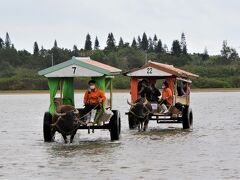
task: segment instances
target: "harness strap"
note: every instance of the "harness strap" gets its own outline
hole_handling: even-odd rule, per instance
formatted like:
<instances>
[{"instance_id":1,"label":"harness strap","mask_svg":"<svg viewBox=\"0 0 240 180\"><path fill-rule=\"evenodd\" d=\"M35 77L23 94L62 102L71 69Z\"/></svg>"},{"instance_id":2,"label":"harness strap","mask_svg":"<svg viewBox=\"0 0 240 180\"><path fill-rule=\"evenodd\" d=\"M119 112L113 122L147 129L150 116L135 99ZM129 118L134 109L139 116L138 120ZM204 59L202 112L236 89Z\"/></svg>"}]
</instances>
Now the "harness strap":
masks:
<instances>
[{"instance_id":1,"label":"harness strap","mask_svg":"<svg viewBox=\"0 0 240 180\"><path fill-rule=\"evenodd\" d=\"M72 130L68 132L65 131L61 129L58 125L58 123L60 120L61 119L60 116L59 116L57 121L53 124L49 125L53 128L54 127L56 127L59 132L65 135L67 135L71 134L78 129L80 125L85 125L87 124L83 121L79 119L81 119L85 117L89 114L90 114L92 110L96 109L98 105L96 105L93 109L86 114L81 117L77 119L77 126Z\"/></svg>"},{"instance_id":2,"label":"harness strap","mask_svg":"<svg viewBox=\"0 0 240 180\"><path fill-rule=\"evenodd\" d=\"M147 111L146 115L144 116L139 116L134 113L130 108L130 111L129 112L134 116L138 118L140 118L145 119L151 112L149 108L144 105L143 106Z\"/></svg>"}]
</instances>

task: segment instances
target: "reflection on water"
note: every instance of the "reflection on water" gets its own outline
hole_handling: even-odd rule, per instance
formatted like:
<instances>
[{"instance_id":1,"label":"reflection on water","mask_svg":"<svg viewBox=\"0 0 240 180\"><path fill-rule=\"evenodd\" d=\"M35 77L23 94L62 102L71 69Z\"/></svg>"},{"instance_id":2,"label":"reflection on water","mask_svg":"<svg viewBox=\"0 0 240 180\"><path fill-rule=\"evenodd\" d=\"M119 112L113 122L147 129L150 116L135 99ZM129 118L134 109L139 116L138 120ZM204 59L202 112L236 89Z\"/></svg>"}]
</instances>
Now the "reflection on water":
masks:
<instances>
[{"instance_id":1,"label":"reflection on water","mask_svg":"<svg viewBox=\"0 0 240 180\"><path fill-rule=\"evenodd\" d=\"M147 132L129 131L128 126L127 118L124 114L128 108L126 101L129 97L129 93L118 93L114 94L114 106L121 111L122 123L121 141L111 142L109 132L105 130L95 130L95 134L88 134L86 130L79 130L76 135L73 144L64 144L62 138L58 133L56 136L56 142L50 143L44 143L42 135L42 123L43 115L48 106L48 95L26 95L0 95L1 122L0 131L1 138L0 145L0 179L72 179L167 179L240 179L240 142L238 137L240 137L239 109L240 103L240 92L231 93L213 93L193 93L191 102L194 115L194 130L182 130L181 124L161 124L151 121ZM76 94L76 102L81 104L83 94ZM32 102L36 102L33 106Z\"/></svg>"},{"instance_id":2,"label":"reflection on water","mask_svg":"<svg viewBox=\"0 0 240 180\"><path fill-rule=\"evenodd\" d=\"M77 155L89 156L94 155L92 156L99 155L104 155L110 153L113 148L117 148L120 144L119 142L115 142L111 143L111 141L108 141L97 140L93 141L81 141L77 143L71 144L56 143L51 143L51 148L48 149L50 155L51 154L53 156L60 156L67 157Z\"/></svg>"},{"instance_id":3,"label":"reflection on water","mask_svg":"<svg viewBox=\"0 0 240 180\"><path fill-rule=\"evenodd\" d=\"M193 131L191 130L184 130L180 127L169 127L164 129L160 128L149 128L148 131L142 132L132 131L134 132L130 134L134 136L134 138L138 139L142 139L161 140L175 138L179 138L184 136L187 135Z\"/></svg>"}]
</instances>

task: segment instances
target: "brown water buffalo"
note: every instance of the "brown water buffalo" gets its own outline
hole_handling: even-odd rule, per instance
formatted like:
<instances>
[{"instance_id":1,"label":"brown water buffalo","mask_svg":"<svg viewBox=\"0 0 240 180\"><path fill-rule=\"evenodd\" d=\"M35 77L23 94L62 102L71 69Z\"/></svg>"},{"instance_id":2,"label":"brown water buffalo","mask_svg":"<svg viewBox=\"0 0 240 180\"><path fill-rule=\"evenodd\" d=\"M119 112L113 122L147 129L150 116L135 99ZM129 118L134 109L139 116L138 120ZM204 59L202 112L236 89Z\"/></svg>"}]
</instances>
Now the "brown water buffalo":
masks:
<instances>
[{"instance_id":1,"label":"brown water buffalo","mask_svg":"<svg viewBox=\"0 0 240 180\"><path fill-rule=\"evenodd\" d=\"M139 98L133 103L129 103L131 102L127 101L128 103L131 107L129 111L130 115L131 113L132 118L136 123L138 126L138 130L141 131L146 131L146 130L148 126L149 118L149 113L153 112L152 111L152 107L150 103L148 102L146 98Z\"/></svg>"},{"instance_id":2,"label":"brown water buffalo","mask_svg":"<svg viewBox=\"0 0 240 180\"><path fill-rule=\"evenodd\" d=\"M52 125L51 123L52 130L52 134L55 134L56 131L60 133L61 133L62 136L66 144L67 142L67 136L71 134L70 141L71 144L76 133L80 122L79 118L79 114L78 110L74 107L70 105L60 105L60 103L56 101L55 102L56 110L52 118Z\"/></svg>"}]
</instances>

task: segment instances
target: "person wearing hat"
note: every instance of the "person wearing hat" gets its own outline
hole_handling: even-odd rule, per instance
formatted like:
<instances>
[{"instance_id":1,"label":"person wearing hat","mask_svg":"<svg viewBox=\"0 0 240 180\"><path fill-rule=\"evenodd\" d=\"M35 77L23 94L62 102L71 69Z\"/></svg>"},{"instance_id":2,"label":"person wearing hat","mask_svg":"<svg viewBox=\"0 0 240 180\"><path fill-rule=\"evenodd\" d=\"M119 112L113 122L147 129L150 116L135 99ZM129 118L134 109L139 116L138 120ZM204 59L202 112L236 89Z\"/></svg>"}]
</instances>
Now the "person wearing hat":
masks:
<instances>
[{"instance_id":1,"label":"person wearing hat","mask_svg":"<svg viewBox=\"0 0 240 180\"><path fill-rule=\"evenodd\" d=\"M85 114L89 113L92 109L100 109L105 101L106 99L104 92L97 88L96 86L96 82L94 80L90 80L88 83L88 89L85 93L84 98L84 104L85 106L83 112Z\"/></svg>"}]
</instances>

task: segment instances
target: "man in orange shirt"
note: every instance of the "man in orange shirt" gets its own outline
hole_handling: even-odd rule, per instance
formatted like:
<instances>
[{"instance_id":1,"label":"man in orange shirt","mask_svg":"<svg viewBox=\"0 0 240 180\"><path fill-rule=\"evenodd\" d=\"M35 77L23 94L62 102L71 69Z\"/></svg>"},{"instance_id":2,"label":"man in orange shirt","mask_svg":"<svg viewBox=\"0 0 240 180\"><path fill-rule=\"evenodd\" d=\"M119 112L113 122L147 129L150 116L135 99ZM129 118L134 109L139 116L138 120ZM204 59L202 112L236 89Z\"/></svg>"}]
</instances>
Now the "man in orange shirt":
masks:
<instances>
[{"instance_id":1,"label":"man in orange shirt","mask_svg":"<svg viewBox=\"0 0 240 180\"><path fill-rule=\"evenodd\" d=\"M166 113L168 112L167 107L167 106L171 106L173 103L173 95L171 90L168 85L167 81L164 81L162 85L162 97L161 101L162 109L165 111L162 113Z\"/></svg>"},{"instance_id":2,"label":"man in orange shirt","mask_svg":"<svg viewBox=\"0 0 240 180\"><path fill-rule=\"evenodd\" d=\"M84 99L84 103L85 107L84 108L83 113L86 114L92 110L93 109L100 109L105 101L106 99L104 92L99 89L95 86L95 82L94 80L90 80L88 83L89 86L87 91L85 92Z\"/></svg>"}]
</instances>

